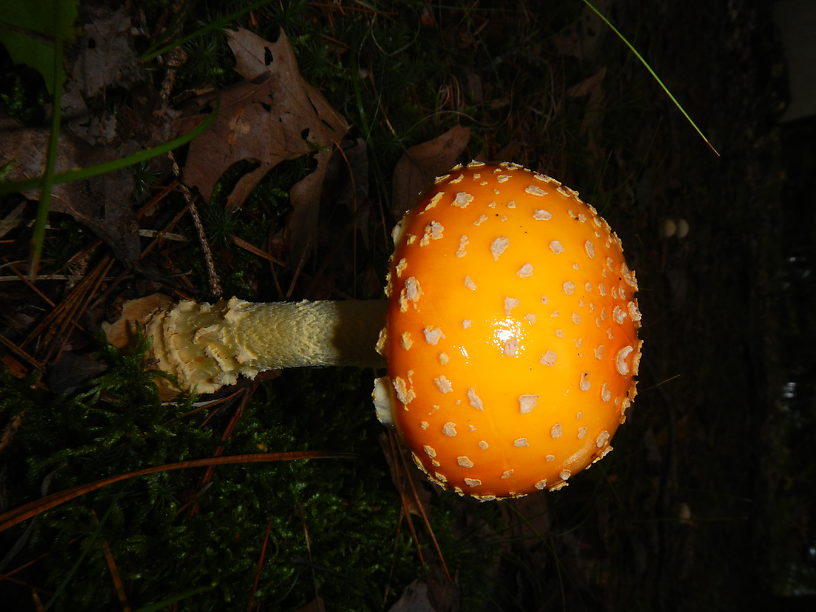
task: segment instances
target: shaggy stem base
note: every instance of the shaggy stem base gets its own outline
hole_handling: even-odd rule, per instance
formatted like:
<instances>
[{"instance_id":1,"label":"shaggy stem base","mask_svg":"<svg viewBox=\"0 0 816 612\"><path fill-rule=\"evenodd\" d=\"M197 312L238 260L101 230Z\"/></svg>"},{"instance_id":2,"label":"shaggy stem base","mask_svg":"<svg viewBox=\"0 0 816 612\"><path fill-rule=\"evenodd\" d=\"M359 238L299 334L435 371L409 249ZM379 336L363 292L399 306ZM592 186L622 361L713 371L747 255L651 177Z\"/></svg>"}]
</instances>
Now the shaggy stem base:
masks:
<instances>
[{"instance_id":1,"label":"shaggy stem base","mask_svg":"<svg viewBox=\"0 0 816 612\"><path fill-rule=\"evenodd\" d=\"M153 353L158 369L175 375L182 390L208 394L226 385L235 384L241 375L251 378L265 370L293 367L343 365L378 367L384 366L383 359L375 350L378 335L385 322L386 300L252 303L234 298L211 305L185 301L155 313L146 324L146 334L153 339Z\"/></svg>"}]
</instances>

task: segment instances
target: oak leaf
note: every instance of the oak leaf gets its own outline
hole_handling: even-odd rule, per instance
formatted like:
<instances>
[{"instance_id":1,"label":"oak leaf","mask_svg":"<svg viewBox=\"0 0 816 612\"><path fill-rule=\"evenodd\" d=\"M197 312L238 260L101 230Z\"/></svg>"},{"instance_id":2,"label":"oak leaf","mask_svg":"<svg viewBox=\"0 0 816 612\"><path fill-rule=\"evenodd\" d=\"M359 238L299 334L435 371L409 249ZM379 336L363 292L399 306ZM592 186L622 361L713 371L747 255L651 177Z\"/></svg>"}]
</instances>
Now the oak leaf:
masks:
<instances>
[{"instance_id":1,"label":"oak leaf","mask_svg":"<svg viewBox=\"0 0 816 612\"><path fill-rule=\"evenodd\" d=\"M235 69L245 80L220 94L220 113L212 127L191 144L183 176L186 183L197 188L204 198L209 199L217 181L225 171L237 162L244 160L258 164L256 168L241 177L227 197L227 209L239 209L251 192L271 169L283 161L313 154L316 166L312 172L290 189L290 198L293 210L288 223L289 254L299 257L305 253L316 234L318 209L323 183L334 144L339 142L349 127L345 119L334 110L319 91L303 79L298 70L296 59L286 34L281 30L276 42L270 42L245 29L228 32L228 43L236 59ZM201 114L183 120L182 132L203 120Z\"/></svg>"}]
</instances>

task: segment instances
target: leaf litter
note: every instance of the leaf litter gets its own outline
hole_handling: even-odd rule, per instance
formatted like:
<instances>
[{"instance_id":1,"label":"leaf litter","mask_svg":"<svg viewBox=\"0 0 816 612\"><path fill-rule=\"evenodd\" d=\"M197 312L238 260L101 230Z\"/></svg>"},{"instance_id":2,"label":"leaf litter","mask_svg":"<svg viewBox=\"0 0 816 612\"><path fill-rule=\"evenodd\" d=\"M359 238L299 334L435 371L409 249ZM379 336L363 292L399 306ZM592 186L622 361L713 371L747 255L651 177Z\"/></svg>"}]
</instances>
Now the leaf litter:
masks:
<instances>
[{"instance_id":1,"label":"leaf litter","mask_svg":"<svg viewBox=\"0 0 816 612\"><path fill-rule=\"evenodd\" d=\"M315 164L314 170L290 189L292 212L288 221L289 253L297 262L314 243L318 225L318 212L323 185L332 151L350 127L345 118L332 108L323 95L300 75L294 53L285 32L281 31L276 42L267 41L247 29L228 31L228 44L236 59L235 69L245 80L216 95L220 100L220 112L212 127L191 144L183 174L186 183L197 188L205 199L209 199L219 178L236 163L243 160L255 162L259 165L239 179L227 198L227 210L237 210L269 171L282 162L311 154ZM180 121L180 132L187 131L202 120L203 115L195 114ZM197 101L203 111L213 103L212 95Z\"/></svg>"}]
</instances>

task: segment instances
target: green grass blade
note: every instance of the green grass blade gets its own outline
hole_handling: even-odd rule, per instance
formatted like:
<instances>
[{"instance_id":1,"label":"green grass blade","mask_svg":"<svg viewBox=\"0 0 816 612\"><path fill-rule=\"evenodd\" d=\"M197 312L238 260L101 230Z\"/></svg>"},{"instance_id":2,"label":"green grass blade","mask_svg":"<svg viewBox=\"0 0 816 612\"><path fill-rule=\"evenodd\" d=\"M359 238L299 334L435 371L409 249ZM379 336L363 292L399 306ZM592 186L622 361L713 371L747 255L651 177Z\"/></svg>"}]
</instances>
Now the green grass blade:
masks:
<instances>
[{"instance_id":1,"label":"green grass blade","mask_svg":"<svg viewBox=\"0 0 816 612\"><path fill-rule=\"evenodd\" d=\"M38 273L50 205L53 183L53 174L56 163L61 125L61 101L63 81L63 40L58 35L54 41L54 49L52 73L52 118L44 174L40 182L41 190L37 213L31 240L30 278L34 279Z\"/></svg>"},{"instance_id":2,"label":"green grass blade","mask_svg":"<svg viewBox=\"0 0 816 612\"><path fill-rule=\"evenodd\" d=\"M645 59L621 32L588 0L581 1L594 12L604 23L627 47L642 64L657 83L693 128L715 155L720 156L719 152L713 145L660 78Z\"/></svg>"},{"instance_id":3,"label":"green grass blade","mask_svg":"<svg viewBox=\"0 0 816 612\"><path fill-rule=\"evenodd\" d=\"M131 155L96 165L52 175L49 180L51 185L87 179L98 175L117 170L145 161L186 144L208 129L216 117L220 107L216 105L207 118L192 130L177 138L157 146L137 152ZM0 194L19 192L34 189L41 185L46 178L42 177L20 181L0 183Z\"/></svg>"}]
</instances>

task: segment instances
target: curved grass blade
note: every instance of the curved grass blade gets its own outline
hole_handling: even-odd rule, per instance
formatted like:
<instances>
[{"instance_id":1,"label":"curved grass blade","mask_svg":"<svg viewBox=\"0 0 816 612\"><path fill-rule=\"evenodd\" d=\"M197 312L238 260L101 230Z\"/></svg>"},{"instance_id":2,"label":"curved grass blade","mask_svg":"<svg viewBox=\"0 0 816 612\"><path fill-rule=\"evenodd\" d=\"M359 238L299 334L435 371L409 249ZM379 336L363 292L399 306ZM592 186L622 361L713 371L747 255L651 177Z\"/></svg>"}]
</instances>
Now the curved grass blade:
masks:
<instances>
[{"instance_id":1,"label":"curved grass blade","mask_svg":"<svg viewBox=\"0 0 816 612\"><path fill-rule=\"evenodd\" d=\"M163 472L184 469L230 464L287 461L306 459L349 459L355 457L353 453L316 451L294 451L290 452L248 454L200 459L155 466L118 475L95 482L76 486L35 500L0 515L0 532L5 530L55 507L91 492L115 483L132 478Z\"/></svg>"},{"instance_id":2,"label":"curved grass blade","mask_svg":"<svg viewBox=\"0 0 816 612\"><path fill-rule=\"evenodd\" d=\"M51 185L87 179L98 175L117 170L151 159L188 143L209 128L215 119L220 107L216 105L209 115L197 126L189 132L175 139L148 149L143 150L130 155L97 165L68 171L51 176ZM22 181L4 182L0 183L0 194L12 193L34 189L41 185L45 177L40 177Z\"/></svg>"},{"instance_id":3,"label":"curved grass blade","mask_svg":"<svg viewBox=\"0 0 816 612\"><path fill-rule=\"evenodd\" d=\"M36 277L38 273L50 205L53 183L53 174L56 164L61 126L61 102L64 73L62 68L63 60L63 39L58 35L54 40L53 49L54 49L52 75L52 118L43 177L40 182L41 192L31 242L32 253L30 267L30 275L32 279Z\"/></svg>"},{"instance_id":4,"label":"curved grass blade","mask_svg":"<svg viewBox=\"0 0 816 612\"><path fill-rule=\"evenodd\" d=\"M692 127L715 155L720 156L718 151L704 134L679 102L644 58L620 31L588 0L581 1L594 12L604 23L627 47L642 64L672 102L682 114Z\"/></svg>"}]
</instances>

